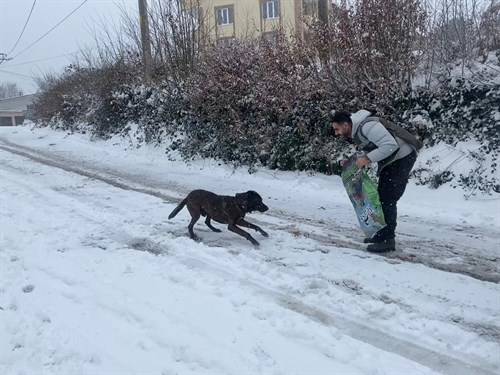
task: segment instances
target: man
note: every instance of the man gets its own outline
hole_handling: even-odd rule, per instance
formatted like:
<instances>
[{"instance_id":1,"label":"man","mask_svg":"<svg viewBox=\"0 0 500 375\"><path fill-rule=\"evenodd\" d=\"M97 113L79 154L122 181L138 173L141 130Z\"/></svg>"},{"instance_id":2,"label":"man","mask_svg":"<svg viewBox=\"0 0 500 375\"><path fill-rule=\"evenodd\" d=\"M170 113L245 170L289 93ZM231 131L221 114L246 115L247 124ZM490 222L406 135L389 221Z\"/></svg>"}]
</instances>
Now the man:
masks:
<instances>
[{"instance_id":1,"label":"man","mask_svg":"<svg viewBox=\"0 0 500 375\"><path fill-rule=\"evenodd\" d=\"M417 154L415 148L399 137L392 135L380 121L370 117L370 112L362 109L351 116L349 112L337 112L332 119L332 125L336 136L340 136L346 139L353 139L355 144L366 153L356 159L357 168L362 168L372 163L378 163L378 172L379 178L378 191L385 220L387 225L376 233L372 238L365 238L364 243L372 243L367 247L367 251L380 253L395 250L395 231L397 224L397 203L403 194L405 190L411 170L416 160Z\"/></svg>"}]
</instances>

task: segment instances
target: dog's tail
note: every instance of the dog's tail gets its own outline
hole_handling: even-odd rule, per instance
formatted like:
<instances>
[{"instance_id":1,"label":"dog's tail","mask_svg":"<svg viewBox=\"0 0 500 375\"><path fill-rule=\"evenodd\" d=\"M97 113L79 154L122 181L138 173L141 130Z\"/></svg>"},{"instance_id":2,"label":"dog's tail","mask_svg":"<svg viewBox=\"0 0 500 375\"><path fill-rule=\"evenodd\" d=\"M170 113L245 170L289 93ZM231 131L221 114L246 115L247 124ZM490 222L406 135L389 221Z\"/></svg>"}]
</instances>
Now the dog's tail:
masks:
<instances>
[{"instance_id":1,"label":"dog's tail","mask_svg":"<svg viewBox=\"0 0 500 375\"><path fill-rule=\"evenodd\" d=\"M185 198L185 199L181 201L177 207L172 211L168 217L168 219L170 219L174 217L182 210L185 205L187 201L187 198Z\"/></svg>"}]
</instances>

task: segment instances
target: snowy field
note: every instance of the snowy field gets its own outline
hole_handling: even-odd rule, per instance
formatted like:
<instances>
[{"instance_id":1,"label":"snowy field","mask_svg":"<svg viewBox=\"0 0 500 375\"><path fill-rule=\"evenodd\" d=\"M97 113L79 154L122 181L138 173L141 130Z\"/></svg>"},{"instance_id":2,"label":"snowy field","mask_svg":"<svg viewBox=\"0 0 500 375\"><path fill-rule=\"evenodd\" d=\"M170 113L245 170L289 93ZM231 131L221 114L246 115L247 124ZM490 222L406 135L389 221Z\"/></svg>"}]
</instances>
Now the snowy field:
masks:
<instances>
[{"instance_id":1,"label":"snowy field","mask_svg":"<svg viewBox=\"0 0 500 375\"><path fill-rule=\"evenodd\" d=\"M445 187L436 191L411 183L399 206L398 251L388 256L365 253L360 230L339 177L263 170L251 175L205 159L186 164L168 159L163 148L134 148L124 139L90 142L88 136L24 127L0 128L0 373L5 375L38 374L376 374L500 374L500 301L499 278L500 200L498 195L464 199L461 191ZM250 232L262 244L258 249L220 224L221 233L211 232L200 219L194 230L203 240L197 243L187 237L188 212L185 208L172 221L166 218L180 200L194 188L203 188L225 196L256 189L270 208L266 213L252 213L246 217L269 233L269 238ZM444 150L435 149L422 152L420 163Z\"/></svg>"}]
</instances>

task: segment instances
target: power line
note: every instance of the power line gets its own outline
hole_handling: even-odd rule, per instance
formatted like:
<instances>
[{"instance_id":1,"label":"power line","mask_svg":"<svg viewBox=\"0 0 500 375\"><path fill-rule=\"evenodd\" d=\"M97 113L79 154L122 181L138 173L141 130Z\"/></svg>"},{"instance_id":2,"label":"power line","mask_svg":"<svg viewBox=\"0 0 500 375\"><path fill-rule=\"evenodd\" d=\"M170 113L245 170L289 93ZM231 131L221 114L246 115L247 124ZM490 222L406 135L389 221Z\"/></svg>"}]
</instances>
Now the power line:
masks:
<instances>
[{"instance_id":1,"label":"power line","mask_svg":"<svg viewBox=\"0 0 500 375\"><path fill-rule=\"evenodd\" d=\"M78 54L81 52L74 52L72 53L71 53L55 56L41 59L24 62L15 64L10 64L5 66L3 66L7 68L16 66L29 64L37 62L44 61L61 57L71 56L72 55Z\"/></svg>"},{"instance_id":2,"label":"power line","mask_svg":"<svg viewBox=\"0 0 500 375\"><path fill-rule=\"evenodd\" d=\"M33 79L37 79L35 77L22 74L8 71L1 69L0 68L0 72L9 74L18 76L23 77L29 78L35 80Z\"/></svg>"},{"instance_id":3,"label":"power line","mask_svg":"<svg viewBox=\"0 0 500 375\"><path fill-rule=\"evenodd\" d=\"M62 23L74 13L89 0L85 0L77 7L63 19L52 28L34 42L27 47L23 50L11 58L15 58L30 48L37 43L43 38L57 27Z\"/></svg>"},{"instance_id":4,"label":"power line","mask_svg":"<svg viewBox=\"0 0 500 375\"><path fill-rule=\"evenodd\" d=\"M26 28L31 16L35 5L37 0L34 0L34 1L27 19L23 28L14 46L7 54L8 55L15 49L19 42Z\"/></svg>"}]
</instances>

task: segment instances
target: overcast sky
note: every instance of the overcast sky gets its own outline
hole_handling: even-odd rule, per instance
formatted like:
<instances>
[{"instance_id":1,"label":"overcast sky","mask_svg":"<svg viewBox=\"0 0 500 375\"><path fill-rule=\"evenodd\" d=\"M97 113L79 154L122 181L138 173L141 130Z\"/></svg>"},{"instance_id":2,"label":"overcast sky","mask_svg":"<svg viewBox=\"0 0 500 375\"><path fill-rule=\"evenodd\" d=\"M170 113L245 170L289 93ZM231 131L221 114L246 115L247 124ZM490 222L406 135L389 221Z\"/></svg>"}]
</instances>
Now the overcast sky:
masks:
<instances>
[{"instance_id":1,"label":"overcast sky","mask_svg":"<svg viewBox=\"0 0 500 375\"><path fill-rule=\"evenodd\" d=\"M8 54L11 59L0 64L0 83L12 82L17 84L25 94L36 92L37 87L32 77L48 71L60 72L68 65L74 53L78 51L80 46L89 46L94 42L89 29L90 25L100 19L105 19L116 24L120 18L121 12L120 7L124 7L129 12L138 12L138 0L0 0L0 53ZM67 19L41 39L37 40L73 12ZM16 43L22 32L21 38L14 49Z\"/></svg>"}]
</instances>

